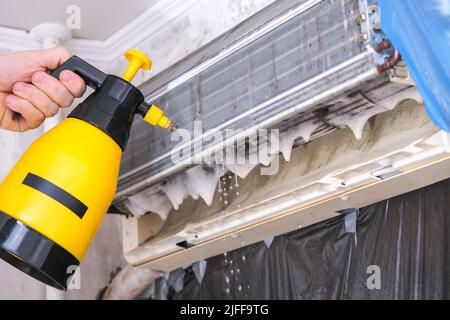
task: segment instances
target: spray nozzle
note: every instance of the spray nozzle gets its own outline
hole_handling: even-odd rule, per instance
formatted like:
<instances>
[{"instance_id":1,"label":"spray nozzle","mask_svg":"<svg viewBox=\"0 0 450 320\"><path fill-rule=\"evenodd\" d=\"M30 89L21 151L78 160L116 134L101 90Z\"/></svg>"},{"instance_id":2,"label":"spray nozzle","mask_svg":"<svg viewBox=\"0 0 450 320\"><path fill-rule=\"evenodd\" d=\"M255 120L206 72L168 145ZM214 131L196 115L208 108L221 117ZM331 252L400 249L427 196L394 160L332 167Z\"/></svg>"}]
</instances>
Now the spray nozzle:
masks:
<instances>
[{"instance_id":1,"label":"spray nozzle","mask_svg":"<svg viewBox=\"0 0 450 320\"><path fill-rule=\"evenodd\" d=\"M144 102L140 107L139 110L143 117L145 121L154 126L159 126L172 132L176 130L176 126L164 113L160 108L153 104L149 105ZM129 61L129 65L124 73L122 78L130 82L133 78L139 69L148 70L151 68L151 60L143 53L137 50L131 49L125 53L125 58Z\"/></svg>"},{"instance_id":2,"label":"spray nozzle","mask_svg":"<svg viewBox=\"0 0 450 320\"><path fill-rule=\"evenodd\" d=\"M147 103L143 102L138 109L138 113L142 115L144 120L145 121L153 126L158 126L163 128L171 132L175 131L177 128L174 122L167 117L164 113L162 109L153 104L149 106Z\"/></svg>"}]
</instances>

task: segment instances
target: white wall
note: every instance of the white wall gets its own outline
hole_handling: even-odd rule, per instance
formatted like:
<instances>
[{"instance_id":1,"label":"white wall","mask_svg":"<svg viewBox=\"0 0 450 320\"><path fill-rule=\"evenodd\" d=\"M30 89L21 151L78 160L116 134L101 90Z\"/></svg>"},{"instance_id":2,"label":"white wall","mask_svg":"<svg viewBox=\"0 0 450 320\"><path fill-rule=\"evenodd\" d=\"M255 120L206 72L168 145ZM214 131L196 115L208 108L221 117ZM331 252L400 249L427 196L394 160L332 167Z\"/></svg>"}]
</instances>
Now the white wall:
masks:
<instances>
[{"instance_id":1,"label":"white wall","mask_svg":"<svg viewBox=\"0 0 450 320\"><path fill-rule=\"evenodd\" d=\"M171 21L167 23L157 33L151 32L140 41L135 44L134 47L148 54L153 62L151 71L141 71L135 78L134 84L138 84L152 77L224 33L255 13L275 1L273 0L222 0L218 1L208 0L195 0L196 5L191 7L186 14L172 18L159 15L156 20ZM120 55L117 61L110 64L109 73L121 74L127 65L127 61Z\"/></svg>"}]
</instances>

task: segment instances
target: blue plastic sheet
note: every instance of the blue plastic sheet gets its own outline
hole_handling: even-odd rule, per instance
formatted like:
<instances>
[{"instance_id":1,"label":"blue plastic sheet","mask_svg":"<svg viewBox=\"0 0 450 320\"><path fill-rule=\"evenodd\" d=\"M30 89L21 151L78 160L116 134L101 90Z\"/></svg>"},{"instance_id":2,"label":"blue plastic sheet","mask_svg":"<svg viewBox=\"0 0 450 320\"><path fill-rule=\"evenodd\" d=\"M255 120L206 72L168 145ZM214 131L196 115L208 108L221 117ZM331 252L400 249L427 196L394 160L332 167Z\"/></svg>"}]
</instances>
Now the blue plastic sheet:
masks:
<instances>
[{"instance_id":1,"label":"blue plastic sheet","mask_svg":"<svg viewBox=\"0 0 450 320\"><path fill-rule=\"evenodd\" d=\"M381 14L382 29L403 57L422 96L429 116L435 124L445 131L450 132L450 0L378 0Z\"/></svg>"}]
</instances>

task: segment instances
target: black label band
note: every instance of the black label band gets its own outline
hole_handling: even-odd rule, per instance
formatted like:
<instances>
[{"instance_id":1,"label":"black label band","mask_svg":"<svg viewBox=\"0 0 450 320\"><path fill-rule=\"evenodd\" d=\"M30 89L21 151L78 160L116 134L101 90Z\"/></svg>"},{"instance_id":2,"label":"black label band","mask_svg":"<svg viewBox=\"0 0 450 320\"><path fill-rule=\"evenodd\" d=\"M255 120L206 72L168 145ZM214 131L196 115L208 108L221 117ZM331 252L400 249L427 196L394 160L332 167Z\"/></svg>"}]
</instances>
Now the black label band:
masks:
<instances>
[{"instance_id":1,"label":"black label band","mask_svg":"<svg viewBox=\"0 0 450 320\"><path fill-rule=\"evenodd\" d=\"M35 189L43 193L56 201L60 203L72 211L81 219L87 211L88 207L82 202L72 195L49 181L29 172L23 181L23 184Z\"/></svg>"}]
</instances>

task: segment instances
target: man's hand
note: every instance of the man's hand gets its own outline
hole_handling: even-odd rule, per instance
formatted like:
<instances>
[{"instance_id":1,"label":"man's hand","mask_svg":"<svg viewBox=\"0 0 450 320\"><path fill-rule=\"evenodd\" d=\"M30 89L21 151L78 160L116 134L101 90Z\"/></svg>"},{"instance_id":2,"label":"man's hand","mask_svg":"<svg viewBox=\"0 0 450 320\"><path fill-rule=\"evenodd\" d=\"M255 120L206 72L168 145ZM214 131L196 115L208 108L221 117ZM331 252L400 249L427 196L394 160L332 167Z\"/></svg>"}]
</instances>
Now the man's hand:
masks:
<instances>
[{"instance_id":1,"label":"man's hand","mask_svg":"<svg viewBox=\"0 0 450 320\"><path fill-rule=\"evenodd\" d=\"M54 70L72 56L65 48L55 48L50 50L34 51L28 51L0 56L0 128L21 132L38 127L46 117L52 117L62 108L70 106L75 98L81 96L85 90L84 81L77 75L70 71L62 71L59 81L51 76L47 72Z\"/></svg>"}]
</instances>

